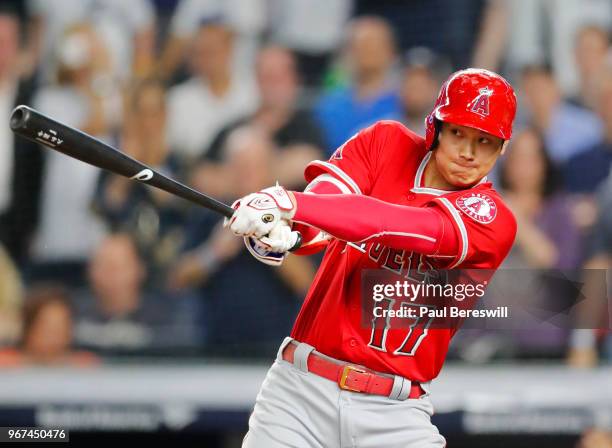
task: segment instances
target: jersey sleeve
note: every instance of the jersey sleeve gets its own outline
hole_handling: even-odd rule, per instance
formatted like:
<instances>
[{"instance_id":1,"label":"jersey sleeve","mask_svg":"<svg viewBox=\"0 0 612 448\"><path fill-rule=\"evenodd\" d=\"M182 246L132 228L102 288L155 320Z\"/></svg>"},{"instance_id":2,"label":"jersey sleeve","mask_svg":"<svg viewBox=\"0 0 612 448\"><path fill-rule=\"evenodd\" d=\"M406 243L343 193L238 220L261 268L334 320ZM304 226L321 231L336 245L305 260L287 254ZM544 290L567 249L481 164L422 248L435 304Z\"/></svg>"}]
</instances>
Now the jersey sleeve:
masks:
<instances>
[{"instance_id":1,"label":"jersey sleeve","mask_svg":"<svg viewBox=\"0 0 612 448\"><path fill-rule=\"evenodd\" d=\"M328 161L316 160L308 164L305 170L306 181L310 182L321 175L326 174L330 176L343 186L342 190L354 194L369 194L372 186L372 181L375 177L377 172L380 149L378 138L380 124L377 123L357 133L336 150Z\"/></svg>"},{"instance_id":2,"label":"jersey sleeve","mask_svg":"<svg viewBox=\"0 0 612 448\"><path fill-rule=\"evenodd\" d=\"M319 252L327 247L332 236L316 228L305 224L294 222L291 228L300 232L302 237L302 243L300 247L292 253L298 255L310 255ZM335 194L342 193L351 194L346 186L335 178L328 174L321 174L309 183L304 191L305 193L314 194Z\"/></svg>"},{"instance_id":3,"label":"jersey sleeve","mask_svg":"<svg viewBox=\"0 0 612 448\"><path fill-rule=\"evenodd\" d=\"M459 241L459 247L458 254L450 264L448 268L496 269L503 261L508 254L514 242L517 229L516 221L511 211L503 202L500 196L493 189L470 189L443 195L435 198L430 205L436 207L448 216Z\"/></svg>"}]
</instances>

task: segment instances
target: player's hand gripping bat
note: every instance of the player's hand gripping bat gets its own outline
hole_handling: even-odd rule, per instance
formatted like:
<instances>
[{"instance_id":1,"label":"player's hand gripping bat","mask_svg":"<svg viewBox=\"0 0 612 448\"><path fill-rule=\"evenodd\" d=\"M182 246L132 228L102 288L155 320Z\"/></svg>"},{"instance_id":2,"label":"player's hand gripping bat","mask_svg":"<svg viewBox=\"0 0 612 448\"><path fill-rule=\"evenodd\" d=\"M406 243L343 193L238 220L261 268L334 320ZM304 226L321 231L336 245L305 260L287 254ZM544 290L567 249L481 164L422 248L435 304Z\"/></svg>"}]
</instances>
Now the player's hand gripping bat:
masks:
<instances>
[{"instance_id":1,"label":"player's hand gripping bat","mask_svg":"<svg viewBox=\"0 0 612 448\"><path fill-rule=\"evenodd\" d=\"M13 110L10 120L10 127L15 134L94 166L153 186L209 209L217 212L228 218L232 216L234 211L231 207L168 177L158 172L105 143L91 136L65 124L58 122L27 106L21 105ZM302 244L299 236L296 243L292 250L296 250Z\"/></svg>"}]
</instances>

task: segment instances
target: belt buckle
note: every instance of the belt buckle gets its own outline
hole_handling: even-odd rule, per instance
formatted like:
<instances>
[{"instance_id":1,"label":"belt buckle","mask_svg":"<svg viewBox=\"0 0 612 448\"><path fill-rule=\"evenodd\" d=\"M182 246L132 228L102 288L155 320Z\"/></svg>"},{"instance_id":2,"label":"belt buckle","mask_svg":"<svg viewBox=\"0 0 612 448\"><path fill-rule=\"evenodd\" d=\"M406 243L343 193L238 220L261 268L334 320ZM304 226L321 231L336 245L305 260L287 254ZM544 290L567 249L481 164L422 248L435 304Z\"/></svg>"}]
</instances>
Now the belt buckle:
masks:
<instances>
[{"instance_id":1,"label":"belt buckle","mask_svg":"<svg viewBox=\"0 0 612 448\"><path fill-rule=\"evenodd\" d=\"M340 388L344 390L361 393L360 389L355 389L351 387L346 385L347 378L351 370L358 373L366 373L366 371L355 366L348 364L344 366L339 383Z\"/></svg>"}]
</instances>

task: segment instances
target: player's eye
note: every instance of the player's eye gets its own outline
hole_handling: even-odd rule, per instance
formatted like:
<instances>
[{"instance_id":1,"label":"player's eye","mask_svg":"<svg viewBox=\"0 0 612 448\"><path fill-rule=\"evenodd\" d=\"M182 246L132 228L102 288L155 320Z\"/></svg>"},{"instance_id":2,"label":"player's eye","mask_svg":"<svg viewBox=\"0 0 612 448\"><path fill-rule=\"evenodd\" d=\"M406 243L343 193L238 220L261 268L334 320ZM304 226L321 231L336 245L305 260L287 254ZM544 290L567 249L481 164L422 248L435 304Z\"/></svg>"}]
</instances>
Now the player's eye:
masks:
<instances>
[{"instance_id":1,"label":"player's eye","mask_svg":"<svg viewBox=\"0 0 612 448\"><path fill-rule=\"evenodd\" d=\"M451 133L455 136L461 136L461 132L460 130L455 128L451 128Z\"/></svg>"},{"instance_id":2,"label":"player's eye","mask_svg":"<svg viewBox=\"0 0 612 448\"><path fill-rule=\"evenodd\" d=\"M484 137L479 139L479 143L484 144L482 145L487 145L491 143L489 139Z\"/></svg>"}]
</instances>

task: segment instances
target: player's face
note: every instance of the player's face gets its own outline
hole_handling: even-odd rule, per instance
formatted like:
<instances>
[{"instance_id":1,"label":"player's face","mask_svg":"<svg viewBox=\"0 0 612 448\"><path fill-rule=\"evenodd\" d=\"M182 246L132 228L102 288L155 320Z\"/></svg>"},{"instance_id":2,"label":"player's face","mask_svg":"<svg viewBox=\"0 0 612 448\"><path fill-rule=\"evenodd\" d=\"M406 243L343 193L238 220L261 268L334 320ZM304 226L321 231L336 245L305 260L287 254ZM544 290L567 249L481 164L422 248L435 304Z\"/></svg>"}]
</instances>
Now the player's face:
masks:
<instances>
[{"instance_id":1,"label":"player's face","mask_svg":"<svg viewBox=\"0 0 612 448\"><path fill-rule=\"evenodd\" d=\"M434 153L437 171L443 179L439 179L451 188L464 188L474 185L484 177L491 169L502 152L503 139L473 128L443 122L438 139L439 143Z\"/></svg>"}]
</instances>

